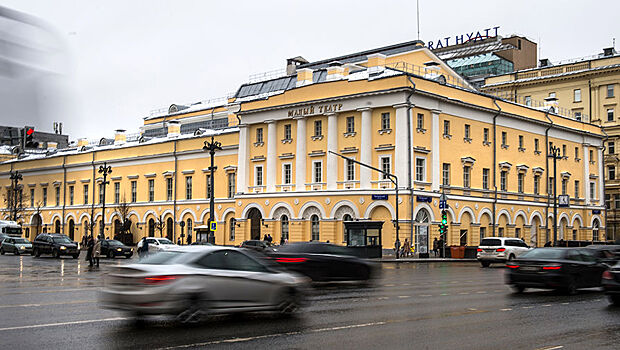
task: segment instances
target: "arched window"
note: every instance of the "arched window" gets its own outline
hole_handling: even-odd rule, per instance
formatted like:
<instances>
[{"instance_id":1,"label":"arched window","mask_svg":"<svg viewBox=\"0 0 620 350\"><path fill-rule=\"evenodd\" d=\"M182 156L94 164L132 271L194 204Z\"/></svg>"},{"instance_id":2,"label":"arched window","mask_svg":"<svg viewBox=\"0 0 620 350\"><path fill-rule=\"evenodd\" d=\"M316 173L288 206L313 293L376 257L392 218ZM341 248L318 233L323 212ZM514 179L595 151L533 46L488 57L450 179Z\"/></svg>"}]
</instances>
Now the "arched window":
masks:
<instances>
[{"instance_id":1,"label":"arched window","mask_svg":"<svg viewBox=\"0 0 620 350\"><path fill-rule=\"evenodd\" d=\"M312 215L311 218L311 237L312 241L317 241L320 239L319 228L319 217L316 215Z\"/></svg>"},{"instance_id":2,"label":"arched window","mask_svg":"<svg viewBox=\"0 0 620 350\"><path fill-rule=\"evenodd\" d=\"M288 240L289 238L289 220L287 216L285 215L284 214L281 218L281 234L282 240Z\"/></svg>"},{"instance_id":3,"label":"arched window","mask_svg":"<svg viewBox=\"0 0 620 350\"><path fill-rule=\"evenodd\" d=\"M229 239L230 241L234 241L235 239L235 230L236 222L235 218L232 218L228 221L230 222L229 227Z\"/></svg>"},{"instance_id":4,"label":"arched window","mask_svg":"<svg viewBox=\"0 0 620 350\"><path fill-rule=\"evenodd\" d=\"M148 222L148 236L150 237L154 237L155 229L155 224L154 219L150 218Z\"/></svg>"},{"instance_id":5,"label":"arched window","mask_svg":"<svg viewBox=\"0 0 620 350\"><path fill-rule=\"evenodd\" d=\"M346 229L345 225L343 223L343 228L344 232L343 237L343 242L348 242L348 232ZM342 220L344 222L348 221L352 221L352 219L351 215L347 214L344 214Z\"/></svg>"},{"instance_id":6,"label":"arched window","mask_svg":"<svg viewBox=\"0 0 620 350\"><path fill-rule=\"evenodd\" d=\"M415 225L415 235L413 244L415 248L415 252L424 254L428 253L428 237L430 221L430 216L426 209L422 209L416 214Z\"/></svg>"}]
</instances>

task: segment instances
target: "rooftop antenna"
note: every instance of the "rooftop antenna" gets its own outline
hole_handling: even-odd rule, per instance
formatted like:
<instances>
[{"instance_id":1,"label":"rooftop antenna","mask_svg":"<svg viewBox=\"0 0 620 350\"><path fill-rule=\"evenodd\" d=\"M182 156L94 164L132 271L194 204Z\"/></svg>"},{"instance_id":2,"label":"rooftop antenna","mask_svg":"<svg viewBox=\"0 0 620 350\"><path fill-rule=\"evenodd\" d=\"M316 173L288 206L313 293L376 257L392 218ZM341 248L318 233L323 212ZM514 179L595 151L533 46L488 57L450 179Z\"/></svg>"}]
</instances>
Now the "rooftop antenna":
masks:
<instances>
[{"instance_id":1,"label":"rooftop antenna","mask_svg":"<svg viewBox=\"0 0 620 350\"><path fill-rule=\"evenodd\" d=\"M417 0L417 40L420 40L420 25L419 8L419 0ZM615 39L614 40L615 42Z\"/></svg>"}]
</instances>

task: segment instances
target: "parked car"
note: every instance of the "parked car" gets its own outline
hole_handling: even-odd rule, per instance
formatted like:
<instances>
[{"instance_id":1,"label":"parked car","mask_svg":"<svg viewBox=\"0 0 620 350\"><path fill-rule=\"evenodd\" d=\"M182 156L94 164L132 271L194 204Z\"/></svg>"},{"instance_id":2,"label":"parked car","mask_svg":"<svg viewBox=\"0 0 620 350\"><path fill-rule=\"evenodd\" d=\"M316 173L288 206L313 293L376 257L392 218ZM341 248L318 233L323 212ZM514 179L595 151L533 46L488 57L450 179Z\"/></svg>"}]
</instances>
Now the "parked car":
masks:
<instances>
[{"instance_id":1,"label":"parked car","mask_svg":"<svg viewBox=\"0 0 620 350\"><path fill-rule=\"evenodd\" d=\"M121 241L115 240L106 239L101 241L101 255L109 258L113 258L119 256L124 257L128 259L132 257L133 253L133 248L127 246L120 242Z\"/></svg>"},{"instance_id":2,"label":"parked car","mask_svg":"<svg viewBox=\"0 0 620 350\"><path fill-rule=\"evenodd\" d=\"M255 250L260 252L271 251L277 251L277 249L271 244L265 241L259 240L246 240L240 244L240 247Z\"/></svg>"},{"instance_id":3,"label":"parked car","mask_svg":"<svg viewBox=\"0 0 620 350\"><path fill-rule=\"evenodd\" d=\"M158 238L156 237L147 237L146 240L148 243L149 254L150 253L167 250L179 247L167 238L163 237ZM140 240L137 245L138 250L143 247L144 240Z\"/></svg>"},{"instance_id":4,"label":"parked car","mask_svg":"<svg viewBox=\"0 0 620 350\"><path fill-rule=\"evenodd\" d=\"M16 255L25 254L32 254L32 243L25 238L15 237L10 237L4 239L0 245L0 254L4 255L7 252L12 253Z\"/></svg>"},{"instance_id":5,"label":"parked car","mask_svg":"<svg viewBox=\"0 0 620 350\"><path fill-rule=\"evenodd\" d=\"M78 245L67 236L63 234L46 234L39 234L32 243L33 249L32 255L38 257L42 254L51 254L54 258L59 258L63 255L69 255L76 259L78 258L79 254Z\"/></svg>"},{"instance_id":6,"label":"parked car","mask_svg":"<svg viewBox=\"0 0 620 350\"><path fill-rule=\"evenodd\" d=\"M117 272L109 274L105 289L100 292L100 302L103 307L128 312L137 317L145 315L175 315L178 321L185 323L199 321L202 315L206 314L246 312L251 311L278 311L285 314L294 313L302 303L305 288L309 280L305 277L295 274L255 257L244 249L216 246L183 246L153 254L137 263L118 267Z\"/></svg>"},{"instance_id":7,"label":"parked car","mask_svg":"<svg viewBox=\"0 0 620 350\"><path fill-rule=\"evenodd\" d=\"M371 279L378 271L375 264L369 261L353 256L352 252L346 247L320 242L299 242L279 246L277 251L265 253L267 258L283 266L292 271L300 273L309 277L314 281L334 281L367 280Z\"/></svg>"},{"instance_id":8,"label":"parked car","mask_svg":"<svg viewBox=\"0 0 620 350\"><path fill-rule=\"evenodd\" d=\"M614 265L606 270L602 275L602 285L605 293L608 297L611 303L615 305L620 305L620 261Z\"/></svg>"},{"instance_id":9,"label":"parked car","mask_svg":"<svg viewBox=\"0 0 620 350\"><path fill-rule=\"evenodd\" d=\"M5 239L10 237L12 236L8 236L10 235L4 233L0 233L0 243Z\"/></svg>"},{"instance_id":10,"label":"parked car","mask_svg":"<svg viewBox=\"0 0 620 350\"><path fill-rule=\"evenodd\" d=\"M506 263L507 271L507 283L513 286L516 292L523 292L527 287L562 290L570 294L574 294L578 288L601 287L601 277L607 266L596 259L591 249L581 248L537 248L527 252L511 262Z\"/></svg>"},{"instance_id":11,"label":"parked car","mask_svg":"<svg viewBox=\"0 0 620 350\"><path fill-rule=\"evenodd\" d=\"M477 260L481 263L482 267L488 267L492 263L504 263L507 261L513 260L531 249L524 241L518 238L502 237L491 237L489 238L483 238L477 250Z\"/></svg>"}]
</instances>

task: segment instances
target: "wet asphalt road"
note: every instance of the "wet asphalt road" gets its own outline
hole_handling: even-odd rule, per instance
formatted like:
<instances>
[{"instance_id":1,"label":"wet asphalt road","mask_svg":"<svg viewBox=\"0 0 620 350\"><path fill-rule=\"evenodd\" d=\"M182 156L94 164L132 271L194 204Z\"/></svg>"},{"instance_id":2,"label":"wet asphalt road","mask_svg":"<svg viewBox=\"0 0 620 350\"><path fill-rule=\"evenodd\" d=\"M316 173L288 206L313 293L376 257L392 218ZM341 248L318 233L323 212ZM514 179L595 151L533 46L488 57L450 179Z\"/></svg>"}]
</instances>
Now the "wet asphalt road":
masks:
<instances>
[{"instance_id":1,"label":"wet asphalt road","mask_svg":"<svg viewBox=\"0 0 620 350\"><path fill-rule=\"evenodd\" d=\"M100 269L89 269L84 260L6 256L0 256L0 349L174 349L178 348L331 349L618 349L620 345L620 308L610 307L604 295L597 289L582 290L577 296L566 296L547 291L531 290L522 295L513 294L504 283L504 268L481 269L476 263L382 264L383 275L372 287L355 285L326 285L315 287L310 294L310 303L298 317L289 319L263 314L212 318L195 327L181 326L167 320L152 320L139 328L123 314L101 309L97 306L96 293L102 282L101 275L113 265L127 262L123 259L111 260L103 259Z\"/></svg>"}]
</instances>

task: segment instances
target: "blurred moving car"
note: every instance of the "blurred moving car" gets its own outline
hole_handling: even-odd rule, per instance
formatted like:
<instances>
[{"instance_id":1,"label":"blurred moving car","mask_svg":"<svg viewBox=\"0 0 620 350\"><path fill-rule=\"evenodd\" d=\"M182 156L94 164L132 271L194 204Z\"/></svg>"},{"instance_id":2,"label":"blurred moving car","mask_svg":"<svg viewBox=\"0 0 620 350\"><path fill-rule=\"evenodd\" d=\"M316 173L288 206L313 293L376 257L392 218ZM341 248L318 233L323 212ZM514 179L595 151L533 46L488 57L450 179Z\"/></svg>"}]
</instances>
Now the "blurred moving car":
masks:
<instances>
[{"instance_id":1,"label":"blurred moving car","mask_svg":"<svg viewBox=\"0 0 620 350\"><path fill-rule=\"evenodd\" d=\"M375 264L369 261L353 256L353 253L346 247L320 242L299 242L279 246L277 251L271 252L266 252L267 258L283 266L292 271L300 273L309 277L314 281L335 281L368 280L375 276L378 270Z\"/></svg>"},{"instance_id":2,"label":"blurred moving car","mask_svg":"<svg viewBox=\"0 0 620 350\"><path fill-rule=\"evenodd\" d=\"M143 245L144 241L148 242L148 248L150 253L161 251L164 251L178 247L177 245L167 238L163 237L158 238L156 237L148 237L144 240L140 240L137 245L138 251Z\"/></svg>"},{"instance_id":3,"label":"blurred moving car","mask_svg":"<svg viewBox=\"0 0 620 350\"><path fill-rule=\"evenodd\" d=\"M133 248L124 245L121 241L115 240L106 239L101 241L101 255L110 258L114 258L118 256L122 256L128 259L132 257L133 253Z\"/></svg>"},{"instance_id":4,"label":"blurred moving car","mask_svg":"<svg viewBox=\"0 0 620 350\"><path fill-rule=\"evenodd\" d=\"M39 234L32 243L33 248L32 255L38 257L42 254L51 254L54 258L59 258L63 255L69 255L76 259L78 258L79 254L78 245L67 236L63 234L49 234L45 233L43 234Z\"/></svg>"},{"instance_id":5,"label":"blurred moving car","mask_svg":"<svg viewBox=\"0 0 620 350\"><path fill-rule=\"evenodd\" d=\"M620 260L620 245L590 245L585 247L587 249L591 249L596 258L600 261L610 266L612 266Z\"/></svg>"},{"instance_id":6,"label":"blurred moving car","mask_svg":"<svg viewBox=\"0 0 620 350\"><path fill-rule=\"evenodd\" d=\"M255 250L260 252L277 251L277 249L271 244L265 241L259 240L247 240L243 242L242 242L240 246L239 247Z\"/></svg>"},{"instance_id":7,"label":"blurred moving car","mask_svg":"<svg viewBox=\"0 0 620 350\"><path fill-rule=\"evenodd\" d=\"M4 239L0 245L0 254L4 255L7 252L12 253L16 255L25 254L32 254L32 243L25 238L15 237L10 237L5 239Z\"/></svg>"},{"instance_id":8,"label":"blurred moving car","mask_svg":"<svg viewBox=\"0 0 620 350\"><path fill-rule=\"evenodd\" d=\"M477 260L481 263L482 267L488 267L492 263L503 263L512 260L531 249L524 241L518 238L500 237L494 237L490 238L483 238L477 250Z\"/></svg>"},{"instance_id":9,"label":"blurred moving car","mask_svg":"<svg viewBox=\"0 0 620 350\"><path fill-rule=\"evenodd\" d=\"M210 246L214 246L214 244L204 241L199 241L197 242L193 242L189 245L193 246L197 245Z\"/></svg>"},{"instance_id":10,"label":"blurred moving car","mask_svg":"<svg viewBox=\"0 0 620 350\"><path fill-rule=\"evenodd\" d=\"M562 290L569 294L575 294L577 288L601 287L601 277L607 266L596 259L591 249L579 248L536 248L507 263L507 283L511 285L517 293L523 292L527 287Z\"/></svg>"},{"instance_id":11,"label":"blurred moving car","mask_svg":"<svg viewBox=\"0 0 620 350\"><path fill-rule=\"evenodd\" d=\"M100 292L100 303L105 308L127 311L137 317L145 315L175 315L178 321L185 323L199 321L204 314L261 311L278 311L284 314L294 313L303 302L303 295L308 279L256 258L249 252L238 248L214 246L184 246L153 254L137 263L119 267L117 271L108 276L105 289Z\"/></svg>"},{"instance_id":12,"label":"blurred moving car","mask_svg":"<svg viewBox=\"0 0 620 350\"><path fill-rule=\"evenodd\" d=\"M602 275L602 285L605 293L608 297L611 303L615 305L620 305L620 262L614 265L605 271Z\"/></svg>"}]
</instances>

